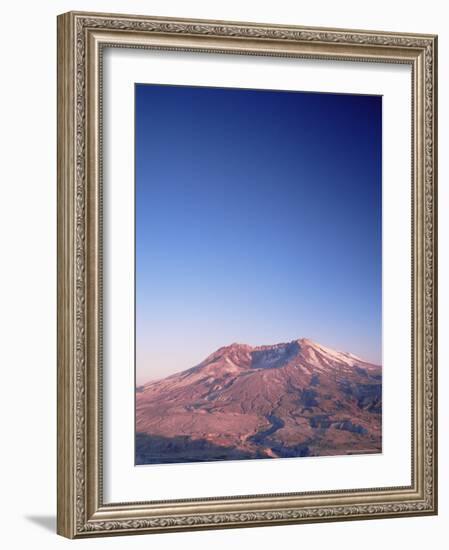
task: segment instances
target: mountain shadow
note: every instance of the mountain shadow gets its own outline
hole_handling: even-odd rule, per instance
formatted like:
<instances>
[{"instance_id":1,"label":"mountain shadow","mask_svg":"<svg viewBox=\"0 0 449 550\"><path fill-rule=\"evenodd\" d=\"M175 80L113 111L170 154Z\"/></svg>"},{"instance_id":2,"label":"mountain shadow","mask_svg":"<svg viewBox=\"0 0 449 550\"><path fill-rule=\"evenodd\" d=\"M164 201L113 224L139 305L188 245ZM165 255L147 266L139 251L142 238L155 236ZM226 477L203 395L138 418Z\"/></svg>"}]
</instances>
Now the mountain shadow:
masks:
<instances>
[{"instance_id":1,"label":"mountain shadow","mask_svg":"<svg viewBox=\"0 0 449 550\"><path fill-rule=\"evenodd\" d=\"M228 447L214 444L204 439L193 439L188 436L181 436L167 437L156 435L150 435L142 433L136 433L135 462L136 465L150 464L160 464L194 462L203 462L227 460L234 460L256 458L262 458L262 454L239 450L233 446Z\"/></svg>"}]
</instances>

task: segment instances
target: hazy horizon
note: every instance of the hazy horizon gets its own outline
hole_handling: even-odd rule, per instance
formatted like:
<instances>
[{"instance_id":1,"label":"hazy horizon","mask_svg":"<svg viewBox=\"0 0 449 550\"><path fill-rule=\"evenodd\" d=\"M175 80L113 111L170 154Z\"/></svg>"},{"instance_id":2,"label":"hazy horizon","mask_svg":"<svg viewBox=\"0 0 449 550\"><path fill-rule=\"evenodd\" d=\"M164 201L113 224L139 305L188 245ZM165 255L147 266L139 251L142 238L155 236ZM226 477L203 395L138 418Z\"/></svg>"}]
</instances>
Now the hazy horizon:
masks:
<instances>
[{"instance_id":1,"label":"hazy horizon","mask_svg":"<svg viewBox=\"0 0 449 550\"><path fill-rule=\"evenodd\" d=\"M138 384L195 366L216 349L235 342L258 346L287 342L305 337L337 350L350 352L381 365L381 126L382 104L380 96L369 96L153 85L137 84L136 92L136 379Z\"/></svg>"}]
</instances>

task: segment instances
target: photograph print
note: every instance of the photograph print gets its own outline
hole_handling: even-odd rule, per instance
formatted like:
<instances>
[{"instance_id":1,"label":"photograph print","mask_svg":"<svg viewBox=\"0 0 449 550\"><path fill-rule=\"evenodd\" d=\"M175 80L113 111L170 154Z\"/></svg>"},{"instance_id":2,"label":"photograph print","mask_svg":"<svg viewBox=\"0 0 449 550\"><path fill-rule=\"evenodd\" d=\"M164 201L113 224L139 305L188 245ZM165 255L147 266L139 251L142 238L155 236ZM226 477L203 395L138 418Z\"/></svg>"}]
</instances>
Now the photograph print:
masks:
<instances>
[{"instance_id":1,"label":"photograph print","mask_svg":"<svg viewBox=\"0 0 449 550\"><path fill-rule=\"evenodd\" d=\"M135 465L372 454L382 452L382 96L269 90L141 84L135 86Z\"/></svg>"}]
</instances>

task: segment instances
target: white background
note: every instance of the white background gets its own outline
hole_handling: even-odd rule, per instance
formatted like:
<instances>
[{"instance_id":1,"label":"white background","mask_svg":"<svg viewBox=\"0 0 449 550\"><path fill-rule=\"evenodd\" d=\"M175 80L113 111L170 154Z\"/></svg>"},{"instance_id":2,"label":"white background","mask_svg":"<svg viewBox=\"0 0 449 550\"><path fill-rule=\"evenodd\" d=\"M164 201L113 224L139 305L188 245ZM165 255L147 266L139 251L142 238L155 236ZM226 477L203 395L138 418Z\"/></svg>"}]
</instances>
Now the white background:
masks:
<instances>
[{"instance_id":1,"label":"white background","mask_svg":"<svg viewBox=\"0 0 449 550\"><path fill-rule=\"evenodd\" d=\"M271 493L280 493L409 485L411 481L410 455L411 321L411 239L410 235L411 213L411 118L411 71L409 66L378 63L333 62L293 59L284 59L167 52L111 48L104 55L104 220L105 303L104 320L104 494L105 502L121 502ZM183 464L134 466L134 176L134 82L253 88L268 88L382 95L383 169L382 217L383 231L382 275L383 279L383 454L281 460L222 461L208 464Z\"/></svg>"},{"instance_id":2,"label":"white background","mask_svg":"<svg viewBox=\"0 0 449 550\"><path fill-rule=\"evenodd\" d=\"M370 549L399 543L409 549L446 547L449 528L449 441L444 429L449 411L449 400L443 395L448 385L449 342L445 335L449 328L449 298L447 281L449 277L449 217L443 215L449 205L447 152L449 145L447 100L449 89L447 16L443 2L396 2L379 0L368 7L362 2L341 0L337 2L316 0L313 4L286 0L249 2L228 0L220 3L191 0L185 2L172 0L147 2L103 0L26 3L21 0L2 6L2 73L0 125L2 153L0 236L2 244L1 285L1 362L3 378L0 402L2 423L1 488L2 545L6 548L61 548L70 544L84 547L114 547L166 549L179 545L185 548L269 548L283 544L319 548ZM75 9L267 22L278 23L440 33L440 72L440 213L440 332L442 336L440 346L440 516L434 517L311 525L90 540L70 542L54 535L56 488L56 352L56 82L56 14Z\"/></svg>"}]
</instances>

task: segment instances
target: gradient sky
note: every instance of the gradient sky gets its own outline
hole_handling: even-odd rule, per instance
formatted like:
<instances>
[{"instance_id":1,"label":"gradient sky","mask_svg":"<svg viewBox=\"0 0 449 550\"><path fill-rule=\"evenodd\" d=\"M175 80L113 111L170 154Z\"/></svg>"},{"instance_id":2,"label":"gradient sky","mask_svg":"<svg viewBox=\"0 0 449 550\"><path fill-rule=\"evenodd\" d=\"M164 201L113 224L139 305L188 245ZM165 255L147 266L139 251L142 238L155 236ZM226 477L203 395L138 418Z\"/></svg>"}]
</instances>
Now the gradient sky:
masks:
<instances>
[{"instance_id":1,"label":"gradient sky","mask_svg":"<svg viewBox=\"0 0 449 550\"><path fill-rule=\"evenodd\" d=\"M374 362L381 363L381 135L382 101L380 96L371 96L137 84L135 89L136 131L136 372L137 384L189 368L223 345L238 342L254 345L271 344L307 337L340 350L349 351Z\"/></svg>"}]
</instances>

